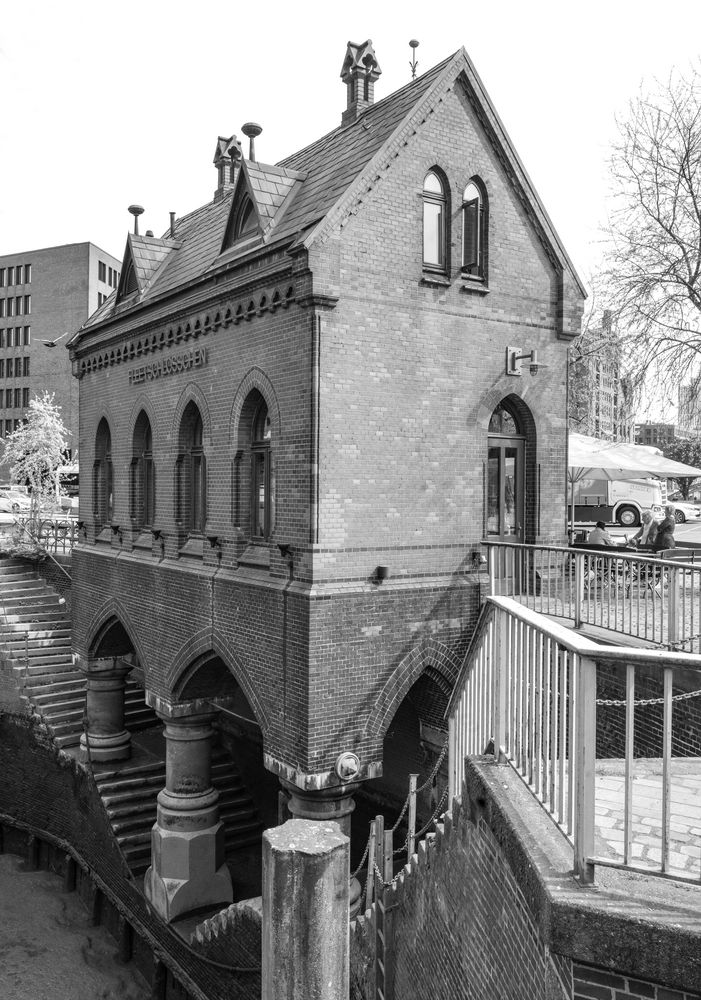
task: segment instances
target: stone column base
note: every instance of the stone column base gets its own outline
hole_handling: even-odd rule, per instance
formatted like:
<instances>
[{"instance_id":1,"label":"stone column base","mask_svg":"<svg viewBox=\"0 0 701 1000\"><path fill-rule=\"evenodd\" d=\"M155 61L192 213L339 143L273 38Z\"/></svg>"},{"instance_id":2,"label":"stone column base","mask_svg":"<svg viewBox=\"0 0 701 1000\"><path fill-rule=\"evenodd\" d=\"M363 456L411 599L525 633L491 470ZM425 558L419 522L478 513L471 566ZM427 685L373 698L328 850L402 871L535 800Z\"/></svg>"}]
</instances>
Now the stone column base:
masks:
<instances>
[{"instance_id":1,"label":"stone column base","mask_svg":"<svg viewBox=\"0 0 701 1000\"><path fill-rule=\"evenodd\" d=\"M131 755L131 736L127 729L115 734L103 735L88 733L89 743L89 749L84 732L80 737L80 759L84 762L90 759L95 762L129 759Z\"/></svg>"},{"instance_id":2,"label":"stone column base","mask_svg":"<svg viewBox=\"0 0 701 1000\"><path fill-rule=\"evenodd\" d=\"M212 826L190 831L165 829L156 823L152 829L152 864L146 872L144 886L146 896L160 915L169 922L186 913L209 906L228 906L233 900L233 891L230 873L224 861L224 825L219 822Z\"/></svg>"}]
</instances>

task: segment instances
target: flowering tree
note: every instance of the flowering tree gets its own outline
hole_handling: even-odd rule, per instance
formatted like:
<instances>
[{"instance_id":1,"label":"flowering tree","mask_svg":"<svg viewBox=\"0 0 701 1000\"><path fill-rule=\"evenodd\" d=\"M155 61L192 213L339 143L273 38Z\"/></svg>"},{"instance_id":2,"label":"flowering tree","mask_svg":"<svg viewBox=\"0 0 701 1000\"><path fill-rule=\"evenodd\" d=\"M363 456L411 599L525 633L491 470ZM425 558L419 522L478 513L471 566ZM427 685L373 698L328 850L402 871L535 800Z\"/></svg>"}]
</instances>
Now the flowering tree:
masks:
<instances>
[{"instance_id":1,"label":"flowering tree","mask_svg":"<svg viewBox=\"0 0 701 1000\"><path fill-rule=\"evenodd\" d=\"M10 475L13 481L27 485L31 492L31 518L39 521L46 506L53 507L60 498L58 468L64 463L69 432L63 423L60 413L60 407L54 403L54 396L44 392L43 396L30 399L28 417L17 429L6 438L4 452L1 463L10 466Z\"/></svg>"}]
</instances>

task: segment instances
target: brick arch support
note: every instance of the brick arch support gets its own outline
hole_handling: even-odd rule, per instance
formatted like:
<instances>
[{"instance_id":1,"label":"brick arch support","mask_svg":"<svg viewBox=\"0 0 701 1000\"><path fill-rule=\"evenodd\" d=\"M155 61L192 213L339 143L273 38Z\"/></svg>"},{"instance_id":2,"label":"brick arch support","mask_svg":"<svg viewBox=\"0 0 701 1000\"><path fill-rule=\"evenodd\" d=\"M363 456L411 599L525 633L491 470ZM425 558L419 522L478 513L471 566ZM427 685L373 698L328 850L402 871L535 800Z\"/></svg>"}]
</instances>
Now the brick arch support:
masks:
<instances>
[{"instance_id":1,"label":"brick arch support","mask_svg":"<svg viewBox=\"0 0 701 1000\"><path fill-rule=\"evenodd\" d=\"M397 666L386 681L376 700L373 710L365 725L365 733L375 739L382 740L397 710L411 688L424 672L430 671L436 681L440 678L446 685L444 690L452 692L460 670L460 662L448 646L434 638L426 638L410 650Z\"/></svg>"},{"instance_id":2,"label":"brick arch support","mask_svg":"<svg viewBox=\"0 0 701 1000\"><path fill-rule=\"evenodd\" d=\"M155 407L152 399L144 393L140 393L134 401L131 407L128 422L128 442L131 448L136 422L141 412L145 412L151 426L154 440L154 444L158 441L161 435L161 429L158 411Z\"/></svg>"},{"instance_id":3,"label":"brick arch support","mask_svg":"<svg viewBox=\"0 0 701 1000\"><path fill-rule=\"evenodd\" d=\"M279 403L271 381L258 366L250 369L239 384L234 395L231 409L229 425L229 442L232 454L238 449L238 431L241 414L247 398L254 389L261 393L267 404L272 426L273 439L277 441L281 441L281 417Z\"/></svg>"},{"instance_id":4,"label":"brick arch support","mask_svg":"<svg viewBox=\"0 0 701 1000\"><path fill-rule=\"evenodd\" d=\"M123 627L131 642L140 664L146 666L146 661L138 637L138 633L130 619L128 611L118 599L111 597L98 609L86 628L85 633L86 638L84 650L86 657L92 656L105 634L113 624L119 623Z\"/></svg>"},{"instance_id":5,"label":"brick arch support","mask_svg":"<svg viewBox=\"0 0 701 1000\"><path fill-rule=\"evenodd\" d=\"M181 424L184 412L190 402L194 402L200 413L202 420L204 440L206 444L211 444L211 432L212 428L210 412L204 392L196 382L190 382L184 388L179 398L173 414L170 434L173 447L177 449Z\"/></svg>"},{"instance_id":6,"label":"brick arch support","mask_svg":"<svg viewBox=\"0 0 701 1000\"><path fill-rule=\"evenodd\" d=\"M242 690L254 713L264 739L269 726L268 716L255 684L250 674L238 658L233 648L216 628L206 627L189 637L179 650L166 674L165 683L170 692L175 691L193 661L205 659L209 654L219 657L225 664Z\"/></svg>"}]
</instances>

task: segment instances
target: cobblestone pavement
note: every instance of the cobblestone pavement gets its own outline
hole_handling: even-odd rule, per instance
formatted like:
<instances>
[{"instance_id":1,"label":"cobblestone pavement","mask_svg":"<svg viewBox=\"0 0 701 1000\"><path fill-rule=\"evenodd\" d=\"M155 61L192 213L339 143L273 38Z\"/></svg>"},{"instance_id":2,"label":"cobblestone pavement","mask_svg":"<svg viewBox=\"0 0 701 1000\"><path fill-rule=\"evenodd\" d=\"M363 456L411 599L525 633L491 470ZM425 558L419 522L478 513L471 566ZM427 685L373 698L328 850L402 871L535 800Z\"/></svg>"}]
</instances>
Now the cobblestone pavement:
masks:
<instances>
[{"instance_id":1,"label":"cobblestone pavement","mask_svg":"<svg viewBox=\"0 0 701 1000\"><path fill-rule=\"evenodd\" d=\"M701 758L684 758L672 760L669 861L669 873L701 879ZM662 808L662 769L660 760L640 759L635 762L632 815L632 864L638 867L649 867L659 870L661 862ZM624 837L624 784L623 761L609 761L597 763L596 788L596 850L599 855L622 861Z\"/></svg>"},{"instance_id":2,"label":"cobblestone pavement","mask_svg":"<svg viewBox=\"0 0 701 1000\"><path fill-rule=\"evenodd\" d=\"M147 1000L152 994L133 965L120 965L115 959L116 943L105 928L89 926L87 912L76 893L64 893L61 879L53 873L42 871L27 871L21 859L14 855L6 854L0 857L0 1000Z\"/></svg>"}]
</instances>

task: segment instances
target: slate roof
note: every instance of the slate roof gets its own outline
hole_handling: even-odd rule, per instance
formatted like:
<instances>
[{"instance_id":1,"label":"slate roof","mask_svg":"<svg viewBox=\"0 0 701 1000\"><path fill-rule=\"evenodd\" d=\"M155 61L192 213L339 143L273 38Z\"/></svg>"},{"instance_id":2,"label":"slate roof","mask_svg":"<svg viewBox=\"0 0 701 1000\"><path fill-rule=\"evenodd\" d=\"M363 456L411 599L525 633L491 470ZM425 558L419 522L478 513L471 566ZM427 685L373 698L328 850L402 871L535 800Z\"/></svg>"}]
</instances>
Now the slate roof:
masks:
<instances>
[{"instance_id":1,"label":"slate roof","mask_svg":"<svg viewBox=\"0 0 701 1000\"><path fill-rule=\"evenodd\" d=\"M431 93L464 69L469 73L482 101L488 108L500 140L521 176L525 187L537 205L553 244L578 279L485 91L464 50L459 51L392 94L370 106L352 123L341 126L274 166L245 159L233 193L206 205L177 220L175 231L176 240L130 237L140 267L148 278L139 295L124 303L124 311L203 277L211 270L272 241L313 238L316 225L326 218L392 136ZM221 250L233 199L238 196L244 178L258 209L261 231L258 239L245 240L241 247L231 247L222 257ZM106 319L111 311L122 312L111 297L106 311L104 306L87 321L86 327Z\"/></svg>"}]
</instances>

